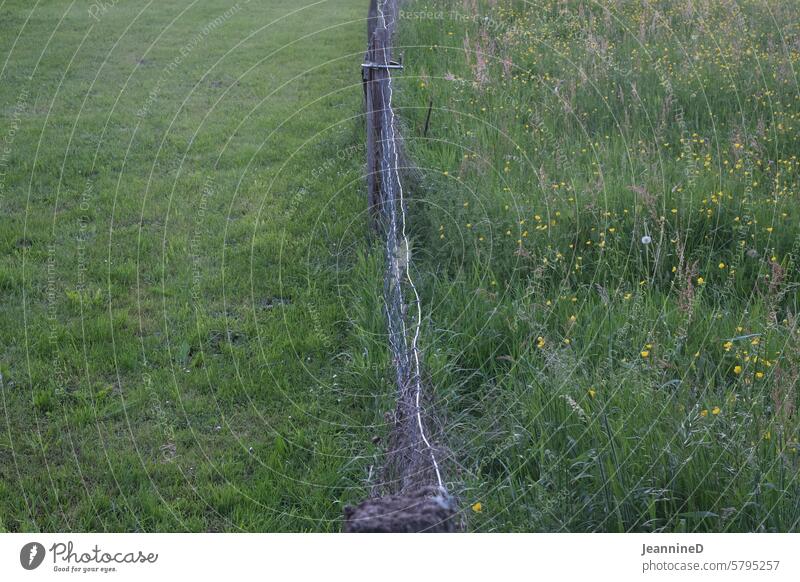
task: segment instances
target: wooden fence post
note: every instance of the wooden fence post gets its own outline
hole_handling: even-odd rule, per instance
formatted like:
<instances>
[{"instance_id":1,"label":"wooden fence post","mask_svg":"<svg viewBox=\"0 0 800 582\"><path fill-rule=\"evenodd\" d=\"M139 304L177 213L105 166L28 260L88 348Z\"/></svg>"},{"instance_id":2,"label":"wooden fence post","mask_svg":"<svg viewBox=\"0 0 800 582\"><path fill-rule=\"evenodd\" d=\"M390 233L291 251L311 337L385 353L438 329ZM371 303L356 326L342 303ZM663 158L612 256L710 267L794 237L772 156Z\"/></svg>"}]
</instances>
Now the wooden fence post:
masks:
<instances>
[{"instance_id":1,"label":"wooden fence post","mask_svg":"<svg viewBox=\"0 0 800 582\"><path fill-rule=\"evenodd\" d=\"M374 98L375 92L373 75L375 71L368 67L363 67L362 73L365 101L366 147L367 164L366 168L368 207L371 228L377 232L380 224L380 205L379 160L377 154L377 143L376 136L380 126L376 123ZM369 46L365 56L365 64L371 62L373 51L374 41L371 35Z\"/></svg>"}]
</instances>

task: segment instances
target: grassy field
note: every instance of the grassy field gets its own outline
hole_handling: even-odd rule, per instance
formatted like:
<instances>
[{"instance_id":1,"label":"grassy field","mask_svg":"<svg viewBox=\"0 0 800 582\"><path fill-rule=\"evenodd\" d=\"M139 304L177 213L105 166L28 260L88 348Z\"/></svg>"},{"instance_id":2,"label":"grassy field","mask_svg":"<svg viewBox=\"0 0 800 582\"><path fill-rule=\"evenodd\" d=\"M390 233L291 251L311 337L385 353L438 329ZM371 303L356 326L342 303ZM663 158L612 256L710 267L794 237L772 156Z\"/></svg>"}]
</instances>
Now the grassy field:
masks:
<instances>
[{"instance_id":1,"label":"grassy field","mask_svg":"<svg viewBox=\"0 0 800 582\"><path fill-rule=\"evenodd\" d=\"M372 458L376 399L366 398L368 387L342 385L351 353L363 348L354 337L349 292L365 246L360 69L363 52L366 8L363 2L130 1L110 3L7 1L0 6L0 105L2 221L0 225L0 370L2 374L2 416L0 436L0 529L10 531L52 530L211 531L339 530L342 503L359 500Z\"/></svg>"},{"instance_id":2,"label":"grassy field","mask_svg":"<svg viewBox=\"0 0 800 582\"><path fill-rule=\"evenodd\" d=\"M472 531L796 531L800 525L798 258L800 247L798 161L800 10L793 0L629 2L616 1L422 0L403 3L398 29L406 69L395 77L395 104L412 167L405 172L415 282L422 295L424 369L441 429L435 436L453 453L443 469ZM144 2L11 2L0 4L0 373L0 531L338 531L342 506L364 497L379 475L394 392L382 310L382 252L366 234L361 66L367 2Z\"/></svg>"},{"instance_id":3,"label":"grassy field","mask_svg":"<svg viewBox=\"0 0 800 582\"><path fill-rule=\"evenodd\" d=\"M781 0L762 2L464 1L406 3L400 27L407 65L397 93L416 185L412 222L415 226L417 279L430 315L423 341L449 444L460 465L449 474L461 483L462 499L473 506L472 530L595 531L797 531L800 521L798 386L800 355L797 326L800 235L798 167L800 103L795 67L800 59L800 15L797 3ZM429 104L432 108L429 133L423 131Z\"/></svg>"}]
</instances>

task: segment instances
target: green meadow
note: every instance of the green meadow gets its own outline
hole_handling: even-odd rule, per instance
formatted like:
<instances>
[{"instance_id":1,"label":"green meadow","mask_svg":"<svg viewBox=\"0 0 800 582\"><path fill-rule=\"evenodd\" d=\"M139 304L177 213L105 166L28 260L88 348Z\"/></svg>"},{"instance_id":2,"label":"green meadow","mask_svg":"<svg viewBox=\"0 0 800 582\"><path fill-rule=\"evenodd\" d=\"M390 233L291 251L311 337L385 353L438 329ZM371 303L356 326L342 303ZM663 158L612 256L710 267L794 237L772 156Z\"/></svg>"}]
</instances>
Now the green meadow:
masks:
<instances>
[{"instance_id":1,"label":"green meadow","mask_svg":"<svg viewBox=\"0 0 800 582\"><path fill-rule=\"evenodd\" d=\"M400 28L406 66L398 94L416 187L413 207L418 278L430 316L423 342L449 445L458 464L449 473L459 482L465 507L472 506L470 528L484 531L796 531L800 523L798 419L798 252L800 248L798 169L800 102L795 68L800 58L798 4L779 0L763 2L475 1L406 3Z\"/></svg>"},{"instance_id":2,"label":"green meadow","mask_svg":"<svg viewBox=\"0 0 800 582\"><path fill-rule=\"evenodd\" d=\"M413 0L402 3L396 45L405 69L394 74L394 104L408 164L404 168L413 274L424 316L419 345L447 482L469 531L796 531L800 525L800 457L798 304L800 99L795 68L800 58L800 8L791 0L700 1ZM363 499L380 480L395 394L383 312L383 250L367 226L361 66L365 45L367 2L78 1L8 2L0 8L0 531L340 531L343 506Z\"/></svg>"}]
</instances>

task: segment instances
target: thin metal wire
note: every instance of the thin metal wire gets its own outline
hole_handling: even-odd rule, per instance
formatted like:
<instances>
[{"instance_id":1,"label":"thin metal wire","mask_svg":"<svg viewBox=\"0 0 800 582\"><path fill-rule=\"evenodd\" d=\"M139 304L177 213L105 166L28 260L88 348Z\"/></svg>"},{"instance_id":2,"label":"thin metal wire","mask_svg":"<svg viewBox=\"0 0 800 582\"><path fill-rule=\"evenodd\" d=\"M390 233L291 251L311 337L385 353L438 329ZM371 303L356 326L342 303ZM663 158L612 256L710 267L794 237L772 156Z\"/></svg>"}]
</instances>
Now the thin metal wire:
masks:
<instances>
[{"instance_id":1,"label":"thin metal wire","mask_svg":"<svg viewBox=\"0 0 800 582\"><path fill-rule=\"evenodd\" d=\"M422 390L421 383L419 340L422 321L422 313L420 297L410 272L410 245L406 230L406 218L404 194L399 174L399 155L395 133L395 116L392 105L393 90L391 73L387 66L387 79L388 99L383 108L384 122L383 129L387 134L382 151L382 175L387 168L393 175L387 180L381 180L386 194L384 203L389 219L389 228L387 234L387 278L384 301L386 302L389 337L397 373L398 387L402 399L404 386L411 385L414 391L416 420L420 436L428 451L440 489L446 491L434 450L425 432L420 403ZM405 320L399 252L404 252L403 268L406 281L413 293L416 314L410 348L408 344L408 331ZM384 8L385 0L379 0L376 5L383 28L390 31ZM395 183L399 195L400 233L402 248L398 245L397 206L395 202ZM383 45L384 61L389 62L388 48ZM399 320L401 329L397 329L396 320Z\"/></svg>"}]
</instances>

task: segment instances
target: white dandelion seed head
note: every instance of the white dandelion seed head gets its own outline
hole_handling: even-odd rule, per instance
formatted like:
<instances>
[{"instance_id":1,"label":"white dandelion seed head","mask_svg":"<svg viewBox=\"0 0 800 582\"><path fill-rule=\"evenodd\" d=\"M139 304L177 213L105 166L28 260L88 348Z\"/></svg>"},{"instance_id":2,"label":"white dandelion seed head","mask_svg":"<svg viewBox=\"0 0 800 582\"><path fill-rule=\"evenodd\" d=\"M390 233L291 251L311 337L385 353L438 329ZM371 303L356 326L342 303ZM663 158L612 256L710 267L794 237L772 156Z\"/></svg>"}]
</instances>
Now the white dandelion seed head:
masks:
<instances>
[{"instance_id":1,"label":"white dandelion seed head","mask_svg":"<svg viewBox=\"0 0 800 582\"><path fill-rule=\"evenodd\" d=\"M652 242L652 238L650 236L646 235L641 238L641 243L647 245L651 243Z\"/></svg>"}]
</instances>

